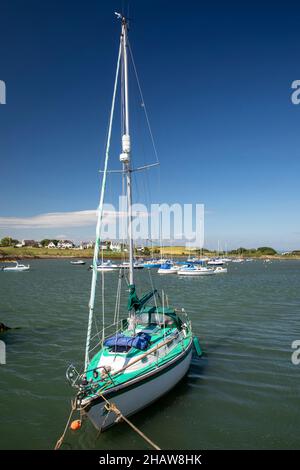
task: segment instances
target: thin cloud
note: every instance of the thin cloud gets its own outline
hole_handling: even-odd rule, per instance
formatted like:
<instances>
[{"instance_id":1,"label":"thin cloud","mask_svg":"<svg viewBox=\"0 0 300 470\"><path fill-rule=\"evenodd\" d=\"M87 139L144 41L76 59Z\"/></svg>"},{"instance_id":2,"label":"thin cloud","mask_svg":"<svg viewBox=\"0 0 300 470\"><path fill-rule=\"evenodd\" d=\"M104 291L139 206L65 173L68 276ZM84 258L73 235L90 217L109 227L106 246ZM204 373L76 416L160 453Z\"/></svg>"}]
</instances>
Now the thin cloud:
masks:
<instances>
[{"instance_id":1,"label":"thin cloud","mask_svg":"<svg viewBox=\"0 0 300 470\"><path fill-rule=\"evenodd\" d=\"M34 229L49 228L76 227L91 226L96 224L97 210L83 210L85 211L60 212L40 214L32 217L0 217L0 228L16 228L14 229L23 228L32 228ZM110 211L106 211L105 209L104 214L103 222L108 223L114 221L118 218L126 216L126 212ZM138 216L147 216L147 214L142 214L139 212Z\"/></svg>"},{"instance_id":2,"label":"thin cloud","mask_svg":"<svg viewBox=\"0 0 300 470\"><path fill-rule=\"evenodd\" d=\"M29 217L0 217L0 228L51 228L66 227L87 226L95 223L96 217L96 210L87 210L85 211L63 212L47 213Z\"/></svg>"}]
</instances>

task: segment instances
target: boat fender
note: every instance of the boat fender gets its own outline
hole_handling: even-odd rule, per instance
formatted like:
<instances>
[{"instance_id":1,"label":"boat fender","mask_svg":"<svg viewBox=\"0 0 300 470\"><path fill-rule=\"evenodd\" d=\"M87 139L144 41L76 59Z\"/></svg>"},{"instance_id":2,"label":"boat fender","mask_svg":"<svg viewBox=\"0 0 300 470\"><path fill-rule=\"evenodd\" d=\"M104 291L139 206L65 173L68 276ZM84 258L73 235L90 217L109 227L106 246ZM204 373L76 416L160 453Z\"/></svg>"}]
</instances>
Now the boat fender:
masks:
<instances>
[{"instance_id":1,"label":"boat fender","mask_svg":"<svg viewBox=\"0 0 300 470\"><path fill-rule=\"evenodd\" d=\"M81 420L75 420L71 422L70 428L74 431L76 431L80 429L81 427Z\"/></svg>"},{"instance_id":2,"label":"boat fender","mask_svg":"<svg viewBox=\"0 0 300 470\"><path fill-rule=\"evenodd\" d=\"M202 351L198 337L194 336L193 339L193 344L196 352L199 357L201 357L203 353Z\"/></svg>"}]
</instances>

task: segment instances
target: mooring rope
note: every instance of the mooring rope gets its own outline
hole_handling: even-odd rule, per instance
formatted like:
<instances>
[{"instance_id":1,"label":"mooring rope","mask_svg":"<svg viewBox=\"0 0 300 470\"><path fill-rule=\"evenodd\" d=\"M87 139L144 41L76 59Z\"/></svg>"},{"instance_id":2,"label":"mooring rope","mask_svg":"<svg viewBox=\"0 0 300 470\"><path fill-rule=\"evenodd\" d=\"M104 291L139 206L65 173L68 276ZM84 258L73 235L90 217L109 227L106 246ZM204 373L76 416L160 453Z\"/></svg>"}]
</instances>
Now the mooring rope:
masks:
<instances>
[{"instance_id":1,"label":"mooring rope","mask_svg":"<svg viewBox=\"0 0 300 470\"><path fill-rule=\"evenodd\" d=\"M108 412L112 412L116 414L115 424L122 420L126 423L141 437L152 447L156 450L161 450L161 448L159 447L127 418L121 412L114 403L109 402L103 394L99 392L99 396L104 400L106 404L105 406ZM76 397L71 403L71 411L66 424L62 436L58 440L55 446L54 450L59 450L62 445L70 423L72 415L76 409Z\"/></svg>"},{"instance_id":2,"label":"mooring rope","mask_svg":"<svg viewBox=\"0 0 300 470\"><path fill-rule=\"evenodd\" d=\"M107 410L115 413L117 417L115 421L115 422L119 422L122 419L124 421L138 434L152 447L156 450L162 450L155 443L140 430L127 418L126 418L116 406L116 405L105 400L107 402L107 406L106 408Z\"/></svg>"},{"instance_id":3,"label":"mooring rope","mask_svg":"<svg viewBox=\"0 0 300 470\"><path fill-rule=\"evenodd\" d=\"M71 399L71 411L65 427L64 431L62 435L58 440L55 446L54 450L58 450L61 446L65 437L66 433L68 429L71 418L76 409L76 400L75 398L73 402Z\"/></svg>"}]
</instances>

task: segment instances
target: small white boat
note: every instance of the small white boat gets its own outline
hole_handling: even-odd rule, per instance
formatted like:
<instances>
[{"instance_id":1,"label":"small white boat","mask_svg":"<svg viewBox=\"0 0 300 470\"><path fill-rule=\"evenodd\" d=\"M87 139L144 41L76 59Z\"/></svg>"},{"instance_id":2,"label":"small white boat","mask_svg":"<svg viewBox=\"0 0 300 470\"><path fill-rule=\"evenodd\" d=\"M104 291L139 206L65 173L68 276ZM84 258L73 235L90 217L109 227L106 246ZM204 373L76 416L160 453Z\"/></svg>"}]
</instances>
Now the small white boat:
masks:
<instances>
[{"instance_id":1,"label":"small white boat","mask_svg":"<svg viewBox=\"0 0 300 470\"><path fill-rule=\"evenodd\" d=\"M208 260L207 265L218 266L222 266L224 263L222 259L213 259L209 261Z\"/></svg>"},{"instance_id":2,"label":"small white boat","mask_svg":"<svg viewBox=\"0 0 300 470\"><path fill-rule=\"evenodd\" d=\"M143 269L144 267L144 265L143 264L139 262L135 262L133 266L135 270L136 269ZM120 267L118 268L129 269L130 267L130 263L128 262L124 262L118 266Z\"/></svg>"},{"instance_id":3,"label":"small white boat","mask_svg":"<svg viewBox=\"0 0 300 470\"><path fill-rule=\"evenodd\" d=\"M200 276L213 275L215 274L215 270L213 268L209 268L204 266L188 265L184 266L177 271L178 276L179 275L192 276Z\"/></svg>"},{"instance_id":4,"label":"small white boat","mask_svg":"<svg viewBox=\"0 0 300 470\"><path fill-rule=\"evenodd\" d=\"M172 263L163 263L159 269L158 269L157 273L160 274L176 274L180 268Z\"/></svg>"},{"instance_id":5,"label":"small white boat","mask_svg":"<svg viewBox=\"0 0 300 470\"><path fill-rule=\"evenodd\" d=\"M85 261L81 260L77 260L73 261L70 261L70 264L75 265L85 265L86 263Z\"/></svg>"},{"instance_id":6,"label":"small white boat","mask_svg":"<svg viewBox=\"0 0 300 470\"><path fill-rule=\"evenodd\" d=\"M14 266L6 266L1 269L4 271L17 271L19 272L24 271L28 271L30 269L30 265L28 265L20 264L16 261Z\"/></svg>"},{"instance_id":7,"label":"small white boat","mask_svg":"<svg viewBox=\"0 0 300 470\"><path fill-rule=\"evenodd\" d=\"M214 274L227 273L228 271L226 267L218 266L217 266L214 271L216 273Z\"/></svg>"},{"instance_id":8,"label":"small white boat","mask_svg":"<svg viewBox=\"0 0 300 470\"><path fill-rule=\"evenodd\" d=\"M106 260L108 261L102 262L103 263L97 265L97 271L100 272L104 272L113 271L119 269L119 265L112 263L111 260ZM93 269L93 267L91 264L90 269Z\"/></svg>"},{"instance_id":9,"label":"small white boat","mask_svg":"<svg viewBox=\"0 0 300 470\"><path fill-rule=\"evenodd\" d=\"M232 259L232 263L240 263L244 262L244 259L242 258L234 258L236 259Z\"/></svg>"}]
</instances>

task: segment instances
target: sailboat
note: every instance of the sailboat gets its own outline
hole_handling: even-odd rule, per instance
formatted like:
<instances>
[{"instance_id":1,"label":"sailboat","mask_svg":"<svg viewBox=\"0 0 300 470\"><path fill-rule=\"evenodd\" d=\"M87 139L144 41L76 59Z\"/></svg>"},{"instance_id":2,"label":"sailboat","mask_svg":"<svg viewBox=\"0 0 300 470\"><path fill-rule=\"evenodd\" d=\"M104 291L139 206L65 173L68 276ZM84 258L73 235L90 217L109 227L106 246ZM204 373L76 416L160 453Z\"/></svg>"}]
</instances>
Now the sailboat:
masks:
<instances>
[{"instance_id":1,"label":"sailboat","mask_svg":"<svg viewBox=\"0 0 300 470\"><path fill-rule=\"evenodd\" d=\"M118 264L114 263L110 260L108 260L104 261L103 254L103 248L101 248L101 262L99 263L98 259L97 262L97 266L96 268L98 272L109 272L114 271L119 269L119 268ZM93 270L94 266L93 263L89 268Z\"/></svg>"},{"instance_id":2,"label":"sailboat","mask_svg":"<svg viewBox=\"0 0 300 470\"><path fill-rule=\"evenodd\" d=\"M178 275L183 276L201 276L214 275L215 273L215 269L204 266L200 266L193 264L189 264L182 266L177 272Z\"/></svg>"},{"instance_id":3,"label":"sailboat","mask_svg":"<svg viewBox=\"0 0 300 470\"><path fill-rule=\"evenodd\" d=\"M186 375L191 362L193 343L197 349L197 338L193 338L190 320L183 308L179 310L168 305L163 291L161 296L155 288L139 297L134 277L134 258L132 224L132 183L131 144L129 106L128 57L131 51L128 39L128 20L118 12L117 17L121 20L121 35L110 118L98 215L93 263L84 370L80 374L73 365L69 366L66 374L69 381L77 389L76 402L77 409L87 416L98 430L104 430L113 425L117 419L115 408L107 406L111 399L120 412L127 417L146 407L173 388ZM120 66L122 70L121 79L121 94L123 98L121 151L120 158L127 196L127 220L129 255L128 282L128 306L119 312L121 293L120 283L116 294L116 309L113 326L104 328L93 336L92 329L94 322L95 297L97 281L98 256L101 240L101 231L103 215L103 208L112 126Z\"/></svg>"},{"instance_id":4,"label":"sailboat","mask_svg":"<svg viewBox=\"0 0 300 470\"><path fill-rule=\"evenodd\" d=\"M180 268L180 267L176 265L171 261L170 261L162 264L158 270L158 274L176 274Z\"/></svg>"}]
</instances>

